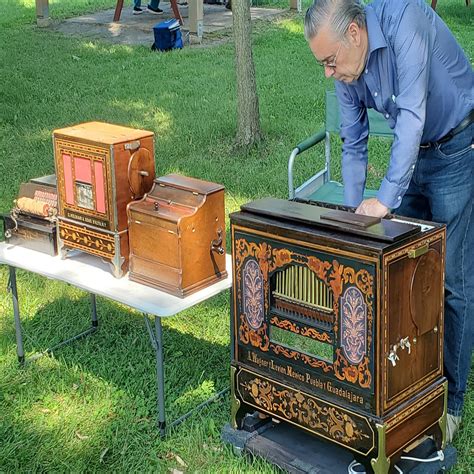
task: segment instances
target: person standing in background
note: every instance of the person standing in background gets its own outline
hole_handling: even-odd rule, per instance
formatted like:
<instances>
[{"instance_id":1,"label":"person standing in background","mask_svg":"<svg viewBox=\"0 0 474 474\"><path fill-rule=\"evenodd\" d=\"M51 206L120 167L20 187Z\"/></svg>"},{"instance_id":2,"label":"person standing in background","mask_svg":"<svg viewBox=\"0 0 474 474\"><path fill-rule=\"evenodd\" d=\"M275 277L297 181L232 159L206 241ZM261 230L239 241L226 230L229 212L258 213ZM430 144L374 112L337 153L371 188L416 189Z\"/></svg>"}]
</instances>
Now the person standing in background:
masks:
<instances>
[{"instance_id":1,"label":"person standing in background","mask_svg":"<svg viewBox=\"0 0 474 474\"><path fill-rule=\"evenodd\" d=\"M151 0L151 3L147 5L146 9L142 8L141 5L141 0L134 0L134 6L132 12L133 15L139 15L147 11L150 13L157 15L161 15L163 14L163 10L159 8L160 0Z\"/></svg>"}]
</instances>

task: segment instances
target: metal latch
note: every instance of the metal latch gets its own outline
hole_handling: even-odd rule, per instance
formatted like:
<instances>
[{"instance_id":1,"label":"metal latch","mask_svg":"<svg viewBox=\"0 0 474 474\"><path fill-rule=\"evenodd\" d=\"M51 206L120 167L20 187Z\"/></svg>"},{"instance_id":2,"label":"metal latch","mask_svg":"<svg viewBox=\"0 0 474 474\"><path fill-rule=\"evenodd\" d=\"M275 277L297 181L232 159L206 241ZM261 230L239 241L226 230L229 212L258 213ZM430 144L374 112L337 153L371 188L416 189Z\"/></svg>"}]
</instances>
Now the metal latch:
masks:
<instances>
[{"instance_id":1,"label":"metal latch","mask_svg":"<svg viewBox=\"0 0 474 474\"><path fill-rule=\"evenodd\" d=\"M409 250L407 254L408 256L408 258L417 258L422 255L428 252L429 248L429 244L425 244L417 248Z\"/></svg>"},{"instance_id":2,"label":"metal latch","mask_svg":"<svg viewBox=\"0 0 474 474\"><path fill-rule=\"evenodd\" d=\"M396 352L397 348L396 344L390 352L387 358L391 362L393 366L396 366L396 361L400 359L399 358Z\"/></svg>"},{"instance_id":3,"label":"metal latch","mask_svg":"<svg viewBox=\"0 0 474 474\"><path fill-rule=\"evenodd\" d=\"M398 349L402 349L402 350L406 348L408 350L408 354L411 354L411 344L409 340L409 339L408 335L407 337L403 338L402 337L398 343L393 345L387 357L387 358L392 364L392 366L396 366L396 361L399 360L399 356L397 354Z\"/></svg>"},{"instance_id":4,"label":"metal latch","mask_svg":"<svg viewBox=\"0 0 474 474\"><path fill-rule=\"evenodd\" d=\"M225 251L226 250L222 247L223 239L222 234L223 236L223 232L221 228L218 228L217 233L217 239L211 241L211 251L215 251L216 252L220 255L224 255Z\"/></svg>"},{"instance_id":5,"label":"metal latch","mask_svg":"<svg viewBox=\"0 0 474 474\"><path fill-rule=\"evenodd\" d=\"M133 151L138 149L139 147L140 149L140 142L141 141L137 140L125 144L124 146L125 150L129 150Z\"/></svg>"}]
</instances>

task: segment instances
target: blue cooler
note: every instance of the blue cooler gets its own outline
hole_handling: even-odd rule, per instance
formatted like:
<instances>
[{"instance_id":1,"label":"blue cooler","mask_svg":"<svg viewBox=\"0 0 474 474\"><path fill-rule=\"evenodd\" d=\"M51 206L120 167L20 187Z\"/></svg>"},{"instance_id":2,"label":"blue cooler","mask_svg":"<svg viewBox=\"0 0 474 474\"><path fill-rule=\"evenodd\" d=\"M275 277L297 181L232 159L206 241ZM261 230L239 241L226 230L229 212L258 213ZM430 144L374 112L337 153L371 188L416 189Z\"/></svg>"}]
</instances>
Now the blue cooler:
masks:
<instances>
[{"instance_id":1,"label":"blue cooler","mask_svg":"<svg viewBox=\"0 0 474 474\"><path fill-rule=\"evenodd\" d=\"M171 19L156 24L153 28L154 34L154 42L152 46L152 50L167 51L174 49L179 49L183 48L183 44L181 31L179 21L175 19Z\"/></svg>"}]
</instances>

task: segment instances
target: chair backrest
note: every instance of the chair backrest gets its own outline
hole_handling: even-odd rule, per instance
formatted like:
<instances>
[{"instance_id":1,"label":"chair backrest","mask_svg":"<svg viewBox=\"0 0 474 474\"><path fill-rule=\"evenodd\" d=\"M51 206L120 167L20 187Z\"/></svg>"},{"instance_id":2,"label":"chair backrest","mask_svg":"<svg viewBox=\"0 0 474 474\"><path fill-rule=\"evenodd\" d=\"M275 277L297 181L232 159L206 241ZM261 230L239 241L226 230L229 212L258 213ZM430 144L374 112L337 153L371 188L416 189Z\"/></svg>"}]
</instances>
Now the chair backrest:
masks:
<instances>
[{"instance_id":1,"label":"chair backrest","mask_svg":"<svg viewBox=\"0 0 474 474\"><path fill-rule=\"evenodd\" d=\"M334 90L326 91L326 131L332 133L340 133L340 125L339 106L336 94ZM389 126L383 115L372 109L368 109L369 125L369 134L373 136L393 137L393 131Z\"/></svg>"}]
</instances>

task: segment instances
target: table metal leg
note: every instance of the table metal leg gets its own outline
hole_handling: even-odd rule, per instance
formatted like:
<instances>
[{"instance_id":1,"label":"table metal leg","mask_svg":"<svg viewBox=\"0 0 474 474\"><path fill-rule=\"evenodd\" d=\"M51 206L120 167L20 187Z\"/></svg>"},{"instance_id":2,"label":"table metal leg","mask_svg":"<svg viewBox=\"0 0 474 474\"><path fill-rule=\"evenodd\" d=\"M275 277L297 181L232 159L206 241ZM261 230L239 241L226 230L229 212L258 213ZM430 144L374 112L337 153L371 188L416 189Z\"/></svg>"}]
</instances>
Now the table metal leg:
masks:
<instances>
[{"instance_id":1,"label":"table metal leg","mask_svg":"<svg viewBox=\"0 0 474 474\"><path fill-rule=\"evenodd\" d=\"M92 327L94 328L98 328L97 308L96 303L96 295L91 293L90 292L91 302L91 311Z\"/></svg>"},{"instance_id":2,"label":"table metal leg","mask_svg":"<svg viewBox=\"0 0 474 474\"><path fill-rule=\"evenodd\" d=\"M177 426L188 418L193 414L206 406L210 405L212 403L231 390L229 389L231 388L225 388L213 396L198 405L191 410L174 421L169 425L172 426Z\"/></svg>"},{"instance_id":3,"label":"table metal leg","mask_svg":"<svg viewBox=\"0 0 474 474\"><path fill-rule=\"evenodd\" d=\"M157 316L155 319L156 364L157 378L157 397L158 419L158 428L162 437L165 436L166 430L165 401L165 387L164 368L163 345L162 329L161 318Z\"/></svg>"},{"instance_id":4,"label":"table metal leg","mask_svg":"<svg viewBox=\"0 0 474 474\"><path fill-rule=\"evenodd\" d=\"M146 326L150 337L151 343L155 351L156 357L157 389L157 406L158 416L157 425L161 436L164 437L166 433L165 398L164 362L163 351L163 340L161 318L157 316L155 318L155 330L153 331L148 315L144 315ZM225 388L213 396L198 405L186 413L169 424L169 427L177 426L199 410L215 401L229 391L229 388Z\"/></svg>"},{"instance_id":5,"label":"table metal leg","mask_svg":"<svg viewBox=\"0 0 474 474\"><path fill-rule=\"evenodd\" d=\"M14 313L15 327L16 336L17 352L18 359L20 364L24 364L25 360L23 342L22 332L19 309L17 288L16 279L16 271L15 267L9 266L9 274L8 289L12 294L13 309Z\"/></svg>"},{"instance_id":6,"label":"table metal leg","mask_svg":"<svg viewBox=\"0 0 474 474\"><path fill-rule=\"evenodd\" d=\"M8 291L11 291L12 295L16 337L17 353L20 364L24 364L26 360L25 358L24 351L23 339L19 308L17 287L16 278L16 268L9 265L9 272ZM91 326L86 330L43 351L28 358L29 362L35 360L47 354L51 354L52 352L60 347L93 333L98 330L98 322L96 300L96 295L91 293Z\"/></svg>"},{"instance_id":7,"label":"table metal leg","mask_svg":"<svg viewBox=\"0 0 474 474\"><path fill-rule=\"evenodd\" d=\"M156 363L157 389L157 409L158 413L157 426L162 437L164 437L166 433L165 397L164 376L164 368L163 345L162 329L161 318L157 316L155 318L155 329L153 330L148 316L145 313L144 318L152 346L155 351Z\"/></svg>"}]
</instances>

